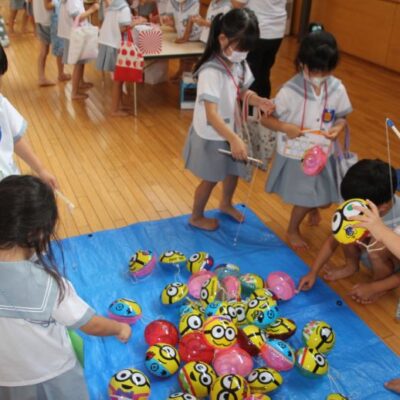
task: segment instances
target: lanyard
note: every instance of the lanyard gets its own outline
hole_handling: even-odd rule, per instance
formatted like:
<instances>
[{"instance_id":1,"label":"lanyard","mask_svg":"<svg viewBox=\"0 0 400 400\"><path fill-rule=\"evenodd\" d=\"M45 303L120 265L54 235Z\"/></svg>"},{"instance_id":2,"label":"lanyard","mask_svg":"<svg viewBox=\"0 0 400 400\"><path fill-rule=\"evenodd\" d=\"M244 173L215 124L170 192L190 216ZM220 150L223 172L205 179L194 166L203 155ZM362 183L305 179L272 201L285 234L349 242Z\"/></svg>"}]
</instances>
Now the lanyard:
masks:
<instances>
[{"instance_id":1,"label":"lanyard","mask_svg":"<svg viewBox=\"0 0 400 400\"><path fill-rule=\"evenodd\" d=\"M304 78L304 100L302 117L301 126L301 130L305 129L304 128L305 115L306 111L307 95L307 90L306 81ZM325 80L324 84L325 96L324 104L321 117L320 124L320 130L321 130L323 122L324 116L325 111L327 106L328 98L327 84Z\"/></svg>"},{"instance_id":2,"label":"lanyard","mask_svg":"<svg viewBox=\"0 0 400 400\"><path fill-rule=\"evenodd\" d=\"M231 79L235 86L237 93L237 100L240 100L240 88L233 75L230 69L219 55L215 56L218 60L224 67Z\"/></svg>"}]
</instances>

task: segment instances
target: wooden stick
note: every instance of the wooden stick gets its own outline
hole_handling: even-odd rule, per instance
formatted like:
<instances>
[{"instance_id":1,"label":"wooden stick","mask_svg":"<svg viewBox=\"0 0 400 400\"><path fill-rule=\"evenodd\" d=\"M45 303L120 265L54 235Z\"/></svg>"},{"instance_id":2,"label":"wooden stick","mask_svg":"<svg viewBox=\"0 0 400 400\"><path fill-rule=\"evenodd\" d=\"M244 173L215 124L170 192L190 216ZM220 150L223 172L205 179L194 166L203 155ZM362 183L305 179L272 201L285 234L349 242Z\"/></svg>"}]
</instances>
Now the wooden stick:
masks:
<instances>
[{"instance_id":1,"label":"wooden stick","mask_svg":"<svg viewBox=\"0 0 400 400\"><path fill-rule=\"evenodd\" d=\"M75 207L75 206L63 193L56 189L55 190L55 194L63 200L67 205L70 209L74 209Z\"/></svg>"},{"instance_id":2,"label":"wooden stick","mask_svg":"<svg viewBox=\"0 0 400 400\"><path fill-rule=\"evenodd\" d=\"M257 163L255 164L263 165L263 162L261 160L251 157L247 157L247 161L250 162ZM232 152L228 150L222 149L218 149L219 152L223 154L230 155L232 156Z\"/></svg>"}]
</instances>

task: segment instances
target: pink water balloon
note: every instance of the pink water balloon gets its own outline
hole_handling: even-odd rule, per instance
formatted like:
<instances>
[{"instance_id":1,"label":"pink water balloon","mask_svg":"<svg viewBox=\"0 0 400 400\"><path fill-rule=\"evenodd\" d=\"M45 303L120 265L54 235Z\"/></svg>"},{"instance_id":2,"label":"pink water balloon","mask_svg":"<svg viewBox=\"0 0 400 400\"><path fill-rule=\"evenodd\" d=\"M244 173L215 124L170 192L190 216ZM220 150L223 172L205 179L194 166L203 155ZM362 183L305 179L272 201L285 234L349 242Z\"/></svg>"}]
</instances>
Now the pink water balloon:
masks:
<instances>
[{"instance_id":1,"label":"pink water balloon","mask_svg":"<svg viewBox=\"0 0 400 400\"><path fill-rule=\"evenodd\" d=\"M284 272L280 271L276 271L269 274L265 282L267 287L275 294L278 299L283 300L288 300L292 298L296 293L296 289L295 284L293 280L289 275Z\"/></svg>"},{"instance_id":2,"label":"pink water balloon","mask_svg":"<svg viewBox=\"0 0 400 400\"><path fill-rule=\"evenodd\" d=\"M231 374L238 375L245 377L252 371L253 367L253 359L246 351L239 347L235 346L225 350L219 350L215 352L213 363L213 366L217 374L220 376L227 374Z\"/></svg>"},{"instance_id":3,"label":"pink water balloon","mask_svg":"<svg viewBox=\"0 0 400 400\"><path fill-rule=\"evenodd\" d=\"M198 272L191 275L188 281L188 285L189 293L193 298L198 299L200 298L200 292L202 288L202 284L207 280L211 278L216 275L214 273L207 270L202 270Z\"/></svg>"}]
</instances>

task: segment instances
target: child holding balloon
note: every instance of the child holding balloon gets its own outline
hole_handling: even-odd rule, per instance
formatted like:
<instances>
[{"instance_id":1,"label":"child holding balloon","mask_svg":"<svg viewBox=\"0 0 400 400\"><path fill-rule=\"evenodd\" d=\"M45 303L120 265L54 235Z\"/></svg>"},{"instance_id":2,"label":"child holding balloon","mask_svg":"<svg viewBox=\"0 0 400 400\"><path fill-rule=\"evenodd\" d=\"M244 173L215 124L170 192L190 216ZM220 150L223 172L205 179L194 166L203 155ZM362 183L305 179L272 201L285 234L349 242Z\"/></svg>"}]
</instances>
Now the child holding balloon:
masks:
<instances>
[{"instance_id":1,"label":"child holding balloon","mask_svg":"<svg viewBox=\"0 0 400 400\"><path fill-rule=\"evenodd\" d=\"M210 231L218 228L218 220L205 217L204 211L211 193L218 182L223 181L223 193L219 209L240 223L244 217L231 203L240 176L245 176L246 171L244 163L238 161L247 159L247 149L245 144L235 131L240 125L238 105L240 99L248 96L249 104L258 107L268 115L275 108L270 100L260 97L247 89L254 79L246 62L247 53L253 46L259 35L257 19L254 13L247 9L234 9L224 15L219 14L213 19L205 52L195 68L195 74L198 80L197 87L197 94L192 125L189 132L184 151L185 166L202 180L195 192L193 210L188 224L194 227ZM220 153L218 149L231 150L233 158Z\"/></svg>"},{"instance_id":2,"label":"child holding balloon","mask_svg":"<svg viewBox=\"0 0 400 400\"><path fill-rule=\"evenodd\" d=\"M116 336L121 342L128 342L132 331L129 325L95 315L95 311L77 295L71 283L61 276L56 267L54 255L50 241L54 236L58 215L53 189L35 176L7 176L0 183L0 329L1 333L0 350L0 398L11 400L35 399L52 400L89 399L82 370L74 353L66 328L80 329L87 334L98 336Z\"/></svg>"},{"instance_id":3,"label":"child holding balloon","mask_svg":"<svg viewBox=\"0 0 400 400\"><path fill-rule=\"evenodd\" d=\"M287 237L290 244L295 249L306 248L307 244L300 232L300 226L307 214L311 225L317 225L320 221L319 208L325 208L339 200L336 177L336 162L331 145L345 128L347 115L353 110L345 88L341 81L331 75L339 62L339 53L336 41L333 35L323 30L323 26L312 24L312 31L303 38L296 59L298 74L283 85L275 99L276 111L273 117L263 117L262 123L277 133L277 149L266 185L266 192L279 194L285 202L293 205L287 232ZM316 174L306 174L302 167L302 160L304 156L304 149L300 137L304 135L318 141L326 154L327 159L322 171Z\"/></svg>"},{"instance_id":4,"label":"child holding balloon","mask_svg":"<svg viewBox=\"0 0 400 400\"><path fill-rule=\"evenodd\" d=\"M376 239L375 243L370 237L356 243L341 245L345 259L345 266L340 269L327 266L328 261L339 245L332 234L326 239L313 264L309 273L301 278L298 288L300 290L308 290L312 288L320 271L324 271L323 277L327 280L337 280L351 276L358 271L360 261L372 269L373 277L372 281L368 283L361 283L354 285L349 294L355 301L366 304L372 302L389 290L400 285L400 276L395 272L400 264L397 255L393 250L393 246L382 245L382 237L380 227L378 227L378 233L376 238L373 230L370 232ZM400 216L400 198L393 195L397 186L397 180L395 170L386 163L380 160L371 160L365 159L359 161L348 170L341 184L341 195L346 200L357 198L362 199L368 199L376 205L374 211L379 213L387 227L385 231L393 231ZM364 221L363 215L352 219ZM363 209L363 212L370 216L371 212ZM391 237L396 236L393 232Z\"/></svg>"}]
</instances>

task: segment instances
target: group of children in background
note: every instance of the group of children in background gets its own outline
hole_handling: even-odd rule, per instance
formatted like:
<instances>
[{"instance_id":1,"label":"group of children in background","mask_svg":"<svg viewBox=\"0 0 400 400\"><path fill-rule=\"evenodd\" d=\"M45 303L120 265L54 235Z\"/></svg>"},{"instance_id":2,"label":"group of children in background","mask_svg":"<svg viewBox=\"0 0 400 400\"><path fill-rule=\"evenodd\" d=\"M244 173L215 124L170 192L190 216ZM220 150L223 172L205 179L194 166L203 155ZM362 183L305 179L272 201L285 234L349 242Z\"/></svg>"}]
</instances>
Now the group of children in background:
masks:
<instances>
[{"instance_id":1,"label":"group of children in background","mask_svg":"<svg viewBox=\"0 0 400 400\"><path fill-rule=\"evenodd\" d=\"M327 207L340 200L335 172L335 157L331 146L326 168L317 176L307 176L301 171L301 159L289 157L284 148L288 141L297 139L305 129L321 130L328 141L334 141L343 133L351 106L345 87L332 74L338 62L339 54L335 38L320 27L303 38L296 59L297 74L279 90L274 102L248 89L254 79L245 59L260 35L255 13L245 8L228 11L229 3L219 0L211 3L207 19L193 18L195 25L209 27L205 52L196 65L197 95L192 123L184 149L185 166L202 180L195 191L193 210L189 223L195 228L211 231L218 228L218 221L205 215L207 202L216 184L222 181L223 187L220 209L240 223L245 218L233 205L233 197L239 178L244 176L248 149L238 133L240 122L239 102L245 100L262 111L262 123L278 132L277 149L265 190L278 193L284 201L293 205L287 234L289 243L295 248L305 248L307 244L300 231L300 225L307 215L311 226L320 222L319 208ZM1 353L0 378L0 397L12 400L29 398L88 399L81 370L72 351L65 327L78 328L89 334L102 336L115 335L125 343L131 335L130 326L100 317L76 294L71 284L58 273L50 246L57 220L57 211L53 189L58 187L57 180L42 165L24 138L26 121L4 97L0 97L4 112L0 115L2 132L0 167L3 179L0 183L0 301ZM340 185L340 196L345 199L357 197L369 199L369 207L358 220L378 242L373 246L386 248L366 254L374 275L371 283L357 285L351 289L352 298L363 303L371 302L388 290L399 286L400 280L396 270L400 256L400 239L393 231L400 208L398 199L394 194L397 184L395 171L381 160L361 160L350 169ZM325 279L341 279L356 272L363 257L362 247L356 244L346 246L338 245L330 234L321 249L310 271L299 283L299 290L311 290L319 272L325 267ZM106 7L101 34L99 68L111 71L121 33L133 26L130 9L125 0L112 0ZM62 0L57 34L64 39L64 58L68 48L69 34L74 18L84 20L99 7L96 3L85 12L82 0ZM83 64L77 64L73 72L73 97L84 98L87 85L83 79ZM340 271L325 266L338 246L343 248L346 266ZM13 152L21 157L40 177L19 176L13 158ZM47 54L49 47L49 18L40 23L41 41L47 40L40 54ZM28 298L45 305L34 318L27 309L30 305L18 293L29 293ZM7 57L0 47L0 74L7 72ZM173 12L189 8L192 1L174 2ZM39 14L57 7L54 3L44 2ZM400 381L396 379L387 386L400 392ZM34 276L39 285L32 286L26 276ZM218 149L231 150L232 157L220 153ZM68 79L61 68L59 80ZM48 83L44 73L40 78L43 85ZM119 100L114 111L123 111ZM214 13L213 6L221 8L222 13ZM37 358L32 358L32 349L37 349ZM175 23L183 24L178 15ZM186 35L182 25L180 33Z\"/></svg>"}]
</instances>

